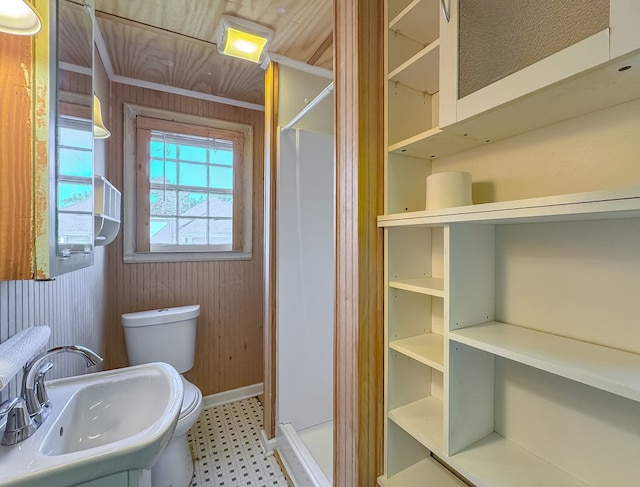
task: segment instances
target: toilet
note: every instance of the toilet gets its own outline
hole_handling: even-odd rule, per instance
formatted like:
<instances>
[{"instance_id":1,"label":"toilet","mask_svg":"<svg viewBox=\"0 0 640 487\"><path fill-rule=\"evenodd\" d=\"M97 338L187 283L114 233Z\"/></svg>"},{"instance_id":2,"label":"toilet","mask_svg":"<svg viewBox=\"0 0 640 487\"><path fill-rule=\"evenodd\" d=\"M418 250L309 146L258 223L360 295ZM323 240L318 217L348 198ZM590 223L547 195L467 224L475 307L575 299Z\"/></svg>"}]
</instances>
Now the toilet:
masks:
<instances>
[{"instance_id":1,"label":"toilet","mask_svg":"<svg viewBox=\"0 0 640 487\"><path fill-rule=\"evenodd\" d=\"M170 364L181 374L193 368L197 317L200 313L200 305L186 306L123 314L122 319L128 356L130 365L136 365L153 362L164 362ZM182 406L174 434L168 446L151 470L152 487L186 487L190 484L193 474L193 463L188 444L187 433L199 416L203 407L201 391L182 376L184 394Z\"/></svg>"}]
</instances>

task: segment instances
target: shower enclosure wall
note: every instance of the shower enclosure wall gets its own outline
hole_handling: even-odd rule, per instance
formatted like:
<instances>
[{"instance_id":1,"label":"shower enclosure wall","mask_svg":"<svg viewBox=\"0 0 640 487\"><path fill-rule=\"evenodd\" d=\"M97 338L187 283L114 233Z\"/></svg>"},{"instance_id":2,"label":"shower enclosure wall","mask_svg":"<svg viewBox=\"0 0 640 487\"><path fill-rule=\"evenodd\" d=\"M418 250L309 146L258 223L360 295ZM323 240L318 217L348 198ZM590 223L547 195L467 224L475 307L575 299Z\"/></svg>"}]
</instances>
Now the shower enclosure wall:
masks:
<instances>
[{"instance_id":1,"label":"shower enclosure wall","mask_svg":"<svg viewBox=\"0 0 640 487\"><path fill-rule=\"evenodd\" d=\"M335 178L332 100L330 95L293 128L279 133L277 171L277 288L276 353L277 357L276 428L276 447L284 464L297 486L331 486L333 475L333 340L335 274L334 269L335 234ZM303 98L311 99L331 81L293 70L280 68L280 99L297 100L301 90L310 93Z\"/></svg>"}]
</instances>

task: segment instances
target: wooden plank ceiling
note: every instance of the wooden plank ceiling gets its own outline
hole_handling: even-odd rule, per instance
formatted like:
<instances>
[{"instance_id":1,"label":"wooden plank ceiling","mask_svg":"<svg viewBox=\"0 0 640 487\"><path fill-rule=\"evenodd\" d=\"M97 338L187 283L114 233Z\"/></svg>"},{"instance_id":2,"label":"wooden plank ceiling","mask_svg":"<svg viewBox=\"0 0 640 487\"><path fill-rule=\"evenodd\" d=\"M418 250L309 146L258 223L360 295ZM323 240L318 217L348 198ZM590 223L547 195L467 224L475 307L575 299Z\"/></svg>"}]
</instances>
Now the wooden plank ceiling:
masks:
<instances>
[{"instance_id":1,"label":"wooden plank ceiling","mask_svg":"<svg viewBox=\"0 0 640 487\"><path fill-rule=\"evenodd\" d=\"M253 21L272 28L275 33L270 52L312 65L332 69L333 57L333 0L95 0L97 22L105 42L115 75L258 104L264 104L264 71L254 63L220 55L215 46L215 30L222 15L227 14Z\"/></svg>"}]
</instances>

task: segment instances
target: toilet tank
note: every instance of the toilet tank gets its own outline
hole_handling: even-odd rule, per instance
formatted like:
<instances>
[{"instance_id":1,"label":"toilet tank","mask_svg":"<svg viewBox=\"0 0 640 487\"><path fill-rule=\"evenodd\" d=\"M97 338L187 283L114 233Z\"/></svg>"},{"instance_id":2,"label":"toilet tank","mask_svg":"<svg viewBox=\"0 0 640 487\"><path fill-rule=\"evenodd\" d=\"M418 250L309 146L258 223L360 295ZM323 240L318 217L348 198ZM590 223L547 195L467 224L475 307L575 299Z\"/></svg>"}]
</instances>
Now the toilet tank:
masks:
<instances>
[{"instance_id":1,"label":"toilet tank","mask_svg":"<svg viewBox=\"0 0 640 487\"><path fill-rule=\"evenodd\" d=\"M196 320L200 313L200 305L191 305L181 307L167 308L123 314L122 319L128 356L130 365L136 365L153 362L165 362L170 364L181 374L193 368L194 359L196 328Z\"/></svg>"}]
</instances>

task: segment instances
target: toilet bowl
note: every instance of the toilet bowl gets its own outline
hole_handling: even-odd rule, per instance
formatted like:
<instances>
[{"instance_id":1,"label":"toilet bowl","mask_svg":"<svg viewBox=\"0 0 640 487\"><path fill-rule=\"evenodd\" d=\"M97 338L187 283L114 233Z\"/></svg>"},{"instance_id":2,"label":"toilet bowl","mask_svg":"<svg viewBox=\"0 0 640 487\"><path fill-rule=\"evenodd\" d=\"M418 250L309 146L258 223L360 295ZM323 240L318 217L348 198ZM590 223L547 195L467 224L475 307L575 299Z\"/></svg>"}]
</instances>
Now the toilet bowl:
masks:
<instances>
[{"instance_id":1,"label":"toilet bowl","mask_svg":"<svg viewBox=\"0 0 640 487\"><path fill-rule=\"evenodd\" d=\"M199 305L186 306L123 314L122 320L130 366L153 362L165 362L171 364L181 375L192 368L194 360L196 322L200 309ZM193 474L193 463L188 444L187 433L197 420L203 407L201 390L182 376L184 394L182 406L173 436L166 449L151 470L152 487L186 487L190 484Z\"/></svg>"}]
</instances>

